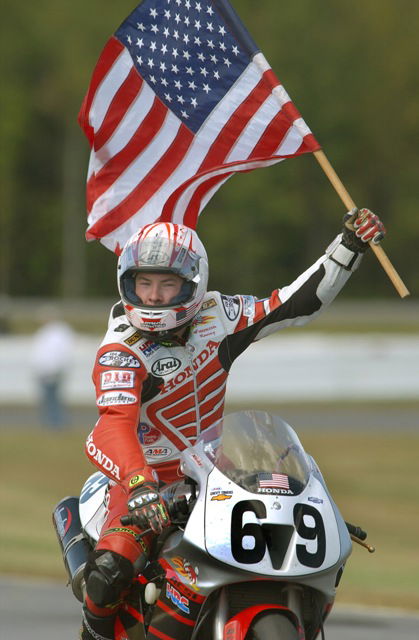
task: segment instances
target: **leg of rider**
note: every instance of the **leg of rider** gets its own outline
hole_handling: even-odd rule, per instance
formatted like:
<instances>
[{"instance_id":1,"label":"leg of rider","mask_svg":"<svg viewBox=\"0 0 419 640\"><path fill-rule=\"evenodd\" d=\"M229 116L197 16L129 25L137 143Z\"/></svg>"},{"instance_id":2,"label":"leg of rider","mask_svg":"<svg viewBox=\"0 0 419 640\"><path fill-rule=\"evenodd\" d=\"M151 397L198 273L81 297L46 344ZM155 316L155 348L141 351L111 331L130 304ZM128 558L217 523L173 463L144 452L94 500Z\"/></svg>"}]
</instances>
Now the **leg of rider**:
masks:
<instances>
[{"instance_id":1,"label":"leg of rider","mask_svg":"<svg viewBox=\"0 0 419 640\"><path fill-rule=\"evenodd\" d=\"M120 487L116 485L109 490L108 515L105 522L98 542L85 570L86 594L83 610L82 640L112 640L114 636L114 630L115 620L119 609L132 583L134 576L147 564L148 550L152 537L148 535L139 542L135 538L140 530L134 526L126 527L121 525L120 516L127 514L126 495Z\"/></svg>"}]
</instances>

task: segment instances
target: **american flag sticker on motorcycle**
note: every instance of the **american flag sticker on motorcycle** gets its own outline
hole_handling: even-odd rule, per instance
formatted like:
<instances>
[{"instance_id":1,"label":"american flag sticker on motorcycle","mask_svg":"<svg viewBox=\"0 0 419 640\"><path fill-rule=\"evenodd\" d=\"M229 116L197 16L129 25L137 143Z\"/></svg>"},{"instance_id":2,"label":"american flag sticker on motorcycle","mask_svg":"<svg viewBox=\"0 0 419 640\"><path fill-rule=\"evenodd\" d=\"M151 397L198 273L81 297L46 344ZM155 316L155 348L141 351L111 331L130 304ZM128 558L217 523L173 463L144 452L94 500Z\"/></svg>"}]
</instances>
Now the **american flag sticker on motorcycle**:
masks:
<instances>
[{"instance_id":1,"label":"american flag sticker on motorcycle","mask_svg":"<svg viewBox=\"0 0 419 640\"><path fill-rule=\"evenodd\" d=\"M276 487L284 489L289 489L289 483L288 476L284 474L270 473L265 472L263 473L259 473L258 481L261 488L274 488Z\"/></svg>"}]
</instances>

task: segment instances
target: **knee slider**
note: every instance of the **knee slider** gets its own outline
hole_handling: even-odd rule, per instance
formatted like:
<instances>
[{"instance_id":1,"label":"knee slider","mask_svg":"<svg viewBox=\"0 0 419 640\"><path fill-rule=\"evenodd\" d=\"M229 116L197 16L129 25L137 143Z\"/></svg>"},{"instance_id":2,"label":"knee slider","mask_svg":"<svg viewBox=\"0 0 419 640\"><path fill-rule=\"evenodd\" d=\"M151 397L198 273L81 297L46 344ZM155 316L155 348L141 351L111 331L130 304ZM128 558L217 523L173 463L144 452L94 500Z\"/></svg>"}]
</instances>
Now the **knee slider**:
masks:
<instances>
[{"instance_id":1,"label":"knee slider","mask_svg":"<svg viewBox=\"0 0 419 640\"><path fill-rule=\"evenodd\" d=\"M132 563L124 557L112 551L94 552L93 557L86 567L85 579L86 581L86 592L90 599L99 607L105 607L113 604L119 600L122 594L130 585L134 576L134 569Z\"/></svg>"}]
</instances>

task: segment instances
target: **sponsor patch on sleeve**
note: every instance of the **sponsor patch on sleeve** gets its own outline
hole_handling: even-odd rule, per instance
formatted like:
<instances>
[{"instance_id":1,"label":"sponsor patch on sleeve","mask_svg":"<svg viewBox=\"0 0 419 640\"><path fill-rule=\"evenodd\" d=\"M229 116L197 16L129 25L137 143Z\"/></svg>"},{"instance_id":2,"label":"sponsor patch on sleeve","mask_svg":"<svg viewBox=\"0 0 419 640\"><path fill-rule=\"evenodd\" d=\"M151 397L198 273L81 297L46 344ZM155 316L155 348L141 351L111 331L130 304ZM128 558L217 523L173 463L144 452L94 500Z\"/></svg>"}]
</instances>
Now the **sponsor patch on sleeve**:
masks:
<instances>
[{"instance_id":1,"label":"sponsor patch on sleeve","mask_svg":"<svg viewBox=\"0 0 419 640\"><path fill-rule=\"evenodd\" d=\"M104 390L110 389L129 388L133 388L134 386L135 375L134 371L120 370L109 370L101 373L101 389Z\"/></svg>"},{"instance_id":2,"label":"sponsor patch on sleeve","mask_svg":"<svg viewBox=\"0 0 419 640\"><path fill-rule=\"evenodd\" d=\"M243 305L243 315L246 317L253 317L255 313L255 298L249 295L244 295L243 297L242 295Z\"/></svg>"},{"instance_id":3,"label":"sponsor patch on sleeve","mask_svg":"<svg viewBox=\"0 0 419 640\"><path fill-rule=\"evenodd\" d=\"M240 303L238 297L234 297L223 295L221 295L222 302L224 310L226 315L229 320L234 321L238 317L240 310Z\"/></svg>"},{"instance_id":4,"label":"sponsor patch on sleeve","mask_svg":"<svg viewBox=\"0 0 419 640\"><path fill-rule=\"evenodd\" d=\"M137 398L134 394L126 392L124 393L116 391L111 392L107 392L100 395L97 399L96 403L98 407L104 406L127 405L134 404L137 402Z\"/></svg>"},{"instance_id":5,"label":"sponsor patch on sleeve","mask_svg":"<svg viewBox=\"0 0 419 640\"><path fill-rule=\"evenodd\" d=\"M132 355L126 352L114 350L103 353L99 358L98 363L103 366L113 367L128 368L139 368L141 365L139 360Z\"/></svg>"},{"instance_id":6,"label":"sponsor patch on sleeve","mask_svg":"<svg viewBox=\"0 0 419 640\"><path fill-rule=\"evenodd\" d=\"M137 343L141 338L142 337L140 332L138 331L136 331L123 341L128 345L131 346Z\"/></svg>"},{"instance_id":7,"label":"sponsor patch on sleeve","mask_svg":"<svg viewBox=\"0 0 419 640\"><path fill-rule=\"evenodd\" d=\"M207 299L209 300L204 301L201 307L202 310L205 310L210 308L216 306L216 300L213 298Z\"/></svg>"}]
</instances>

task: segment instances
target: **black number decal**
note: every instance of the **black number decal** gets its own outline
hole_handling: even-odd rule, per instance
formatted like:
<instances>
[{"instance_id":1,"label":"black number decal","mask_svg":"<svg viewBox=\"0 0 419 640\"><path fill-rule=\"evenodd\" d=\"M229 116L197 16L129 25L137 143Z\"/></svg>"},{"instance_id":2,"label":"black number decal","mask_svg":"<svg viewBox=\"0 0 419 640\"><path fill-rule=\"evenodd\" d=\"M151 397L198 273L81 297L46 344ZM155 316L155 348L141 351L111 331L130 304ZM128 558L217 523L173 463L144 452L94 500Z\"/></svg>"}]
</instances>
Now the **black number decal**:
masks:
<instances>
[{"instance_id":1,"label":"black number decal","mask_svg":"<svg viewBox=\"0 0 419 640\"><path fill-rule=\"evenodd\" d=\"M257 518L266 518L266 509L264 503L258 500L246 500L237 503L234 507L232 512L231 531L231 543L232 555L236 561L245 564L254 564L259 562L263 559L266 549L266 544L262 529L260 525L256 523L248 523L243 526L243 515L246 511L254 513ZM246 535L254 538L254 547L250 549L243 548L243 539Z\"/></svg>"},{"instance_id":2,"label":"black number decal","mask_svg":"<svg viewBox=\"0 0 419 640\"><path fill-rule=\"evenodd\" d=\"M243 526L243 514L246 512L251 512L255 514L258 519L266 518L267 513L264 503L258 500L248 500L239 502L235 505L232 512L231 533L231 543L232 555L236 561L245 564L255 564L261 561L265 554L267 548L274 569L280 570L282 565L292 536L294 532L294 527L290 525L273 524L265 523L261 524L255 523L248 523ZM254 545L252 549L244 548L243 539L246 535L254 538Z\"/></svg>"},{"instance_id":3,"label":"black number decal","mask_svg":"<svg viewBox=\"0 0 419 640\"><path fill-rule=\"evenodd\" d=\"M305 545L301 544L296 545L297 558L302 565L315 568L320 567L324 561L326 550L326 538L324 525L322 517L319 511L310 505L304 504L296 504L293 513L295 526L298 533L304 540L317 540L317 547L315 552L310 552ZM308 526L304 521L304 516L311 516L314 520L314 526Z\"/></svg>"}]
</instances>

